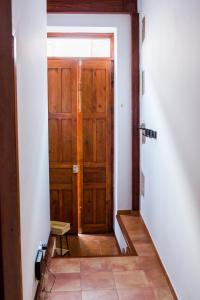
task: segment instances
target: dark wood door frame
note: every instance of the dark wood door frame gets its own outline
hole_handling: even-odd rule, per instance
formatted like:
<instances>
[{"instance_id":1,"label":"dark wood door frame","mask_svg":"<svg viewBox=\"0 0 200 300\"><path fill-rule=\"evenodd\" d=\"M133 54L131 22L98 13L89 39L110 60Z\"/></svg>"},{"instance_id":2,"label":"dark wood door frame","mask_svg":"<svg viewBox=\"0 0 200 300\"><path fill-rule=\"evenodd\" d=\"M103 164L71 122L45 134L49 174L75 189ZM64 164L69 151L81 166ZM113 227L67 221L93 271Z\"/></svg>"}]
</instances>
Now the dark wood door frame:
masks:
<instances>
[{"instance_id":1,"label":"dark wood door frame","mask_svg":"<svg viewBox=\"0 0 200 300\"><path fill-rule=\"evenodd\" d=\"M22 300L22 287L21 264L20 220L19 190L18 177L18 161L16 109L15 89L14 66L13 41L12 34L11 0L0 0L0 28L3 28L0 32L0 118L0 176L1 180L0 191L0 298L6 300Z\"/></svg>"},{"instance_id":2,"label":"dark wood door frame","mask_svg":"<svg viewBox=\"0 0 200 300\"><path fill-rule=\"evenodd\" d=\"M138 129L139 125L140 118L139 105L139 80L140 76L139 65L139 15L137 9L137 0L96 0L92 1L86 0L47 0L47 7L48 13L64 13L68 14L75 13L80 13L84 14L89 13L112 13L129 14L131 17L131 24L132 36L131 40L132 66L132 130L132 210L138 211L140 206L139 204L140 194L140 138Z\"/></svg>"},{"instance_id":3,"label":"dark wood door frame","mask_svg":"<svg viewBox=\"0 0 200 300\"><path fill-rule=\"evenodd\" d=\"M137 0L75 0L47 0L47 9L49 13L128 13L126 14L133 13L137 13Z\"/></svg>"}]
</instances>

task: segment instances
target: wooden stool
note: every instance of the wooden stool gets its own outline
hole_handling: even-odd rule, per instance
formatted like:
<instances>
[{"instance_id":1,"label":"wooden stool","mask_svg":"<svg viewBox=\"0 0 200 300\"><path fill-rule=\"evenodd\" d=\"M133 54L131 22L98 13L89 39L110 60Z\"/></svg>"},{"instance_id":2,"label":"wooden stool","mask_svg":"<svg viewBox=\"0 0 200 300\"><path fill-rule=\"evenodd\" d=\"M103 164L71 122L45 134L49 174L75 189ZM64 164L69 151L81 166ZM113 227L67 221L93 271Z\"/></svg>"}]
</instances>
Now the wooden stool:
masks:
<instances>
[{"instance_id":1,"label":"wooden stool","mask_svg":"<svg viewBox=\"0 0 200 300\"><path fill-rule=\"evenodd\" d=\"M57 221L51 221L51 233L56 236L59 236L60 240L60 248L57 248L61 251L59 251L59 255L63 256L64 255L68 252L69 252L69 246L68 241L67 234L70 230L70 223L66 223ZM66 236L67 250L64 250L62 246L62 239L64 235Z\"/></svg>"}]
</instances>

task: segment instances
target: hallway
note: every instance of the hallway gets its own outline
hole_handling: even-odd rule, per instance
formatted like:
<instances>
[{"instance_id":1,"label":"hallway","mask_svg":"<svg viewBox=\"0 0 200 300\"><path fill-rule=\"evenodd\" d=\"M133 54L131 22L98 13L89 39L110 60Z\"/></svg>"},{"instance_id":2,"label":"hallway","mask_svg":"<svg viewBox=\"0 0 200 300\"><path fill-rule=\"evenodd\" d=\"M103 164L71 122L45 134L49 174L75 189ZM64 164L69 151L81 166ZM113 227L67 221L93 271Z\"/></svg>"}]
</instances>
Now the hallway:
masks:
<instances>
[{"instance_id":1,"label":"hallway","mask_svg":"<svg viewBox=\"0 0 200 300\"><path fill-rule=\"evenodd\" d=\"M51 258L48 263L49 267L47 269L43 286L44 293L41 294L40 300L46 299L53 300L144 300L171 300L176 299L172 294L168 280L157 256L156 251L141 217L130 215L120 215L124 227L133 245L137 252L137 256L132 256L98 257L60 258L62 257ZM91 243L93 238L89 237ZM100 237L105 240L105 237Z\"/></svg>"},{"instance_id":2,"label":"hallway","mask_svg":"<svg viewBox=\"0 0 200 300\"><path fill-rule=\"evenodd\" d=\"M49 300L198 300L200 296L200 183L200 141L199 137L200 87L199 81L200 59L200 0L194 0L75 0L1 0L0 8L0 129L0 300L43 300L41 293ZM67 223L65 230L58 232L64 238L69 234L71 257L52 257L56 239L51 239L51 220ZM99 42L108 45L105 56L99 52ZM63 43L76 45L70 55L69 46L63 47ZM114 233L116 238L103 234ZM55 49L52 43L57 39ZM78 46L79 42L86 46Z\"/></svg>"}]
</instances>

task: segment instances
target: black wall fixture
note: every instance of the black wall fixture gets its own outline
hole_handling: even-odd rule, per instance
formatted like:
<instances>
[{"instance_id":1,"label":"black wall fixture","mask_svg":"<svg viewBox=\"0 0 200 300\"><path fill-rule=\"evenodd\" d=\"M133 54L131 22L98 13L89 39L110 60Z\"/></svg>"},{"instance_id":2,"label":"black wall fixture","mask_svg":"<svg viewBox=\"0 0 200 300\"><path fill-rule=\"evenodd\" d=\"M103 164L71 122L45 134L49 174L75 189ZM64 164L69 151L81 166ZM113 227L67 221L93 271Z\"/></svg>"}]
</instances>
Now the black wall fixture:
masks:
<instances>
[{"instance_id":1,"label":"black wall fixture","mask_svg":"<svg viewBox=\"0 0 200 300\"><path fill-rule=\"evenodd\" d=\"M146 128L145 125L141 125L139 128L139 130L142 130L142 134L146 137L150 138L157 139L157 131L155 131L151 129Z\"/></svg>"}]
</instances>

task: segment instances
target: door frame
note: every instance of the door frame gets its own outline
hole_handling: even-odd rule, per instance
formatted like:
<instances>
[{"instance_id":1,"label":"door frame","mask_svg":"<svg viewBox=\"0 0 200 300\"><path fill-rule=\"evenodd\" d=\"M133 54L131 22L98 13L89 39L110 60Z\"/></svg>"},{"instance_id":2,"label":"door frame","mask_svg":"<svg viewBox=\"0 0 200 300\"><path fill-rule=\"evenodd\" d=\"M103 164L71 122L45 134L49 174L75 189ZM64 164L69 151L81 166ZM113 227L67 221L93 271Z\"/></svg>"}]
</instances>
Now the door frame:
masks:
<instances>
[{"instance_id":1,"label":"door frame","mask_svg":"<svg viewBox=\"0 0 200 300\"><path fill-rule=\"evenodd\" d=\"M81 0L77 0L75 1L71 0L67 1L59 0L56 1L52 0L47 0L47 12L53 14L62 13L67 14L71 14L75 13L80 14L106 14L110 13L119 14L126 14L130 15L131 19L130 25L131 27L131 62L132 60L131 68L132 78L131 82L132 86L132 151L132 211L139 211L140 207L140 134L138 129L140 122L140 113L139 94L140 88L139 47L139 16L137 4L137 0L111 0L113 1L105 0L101 0L85 1L85 3Z\"/></svg>"},{"instance_id":2,"label":"door frame","mask_svg":"<svg viewBox=\"0 0 200 300\"><path fill-rule=\"evenodd\" d=\"M20 218L19 185L18 154L17 127L17 121L15 77L14 66L15 62L14 53L14 40L12 36L12 11L11 0L2 0L0 3L0 27L4 29L0 31L0 44L4 46L0 48L0 107L1 105L0 114L0 141L1 139L0 148L0 176L1 180L0 199L0 298L6 300L22 300L22 274L21 251Z\"/></svg>"},{"instance_id":3,"label":"door frame","mask_svg":"<svg viewBox=\"0 0 200 300\"><path fill-rule=\"evenodd\" d=\"M58 38L62 37L63 38L96 38L98 39L109 38L111 42L110 57L49 57L47 58L51 60L62 59L73 59L78 61L85 60L83 61L92 60L102 60L106 61L106 60L111 62L111 100L110 98L111 106L111 136L112 134L111 141L111 175L112 173L111 180L111 205L109 213L108 228L110 231L114 231L113 224L114 202L114 146L114 110L115 106L114 99L114 63L115 59L114 54L115 49L114 48L114 37L115 39L114 33L90 33L80 32L82 33L76 32L47 32L47 37ZM81 218L80 207L80 199L78 200L77 198L78 218L78 233L82 233L82 227L80 223ZM77 196L78 198L79 193L78 191Z\"/></svg>"}]
</instances>

